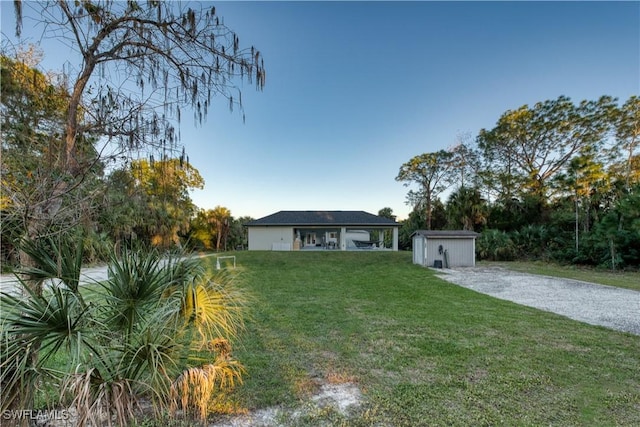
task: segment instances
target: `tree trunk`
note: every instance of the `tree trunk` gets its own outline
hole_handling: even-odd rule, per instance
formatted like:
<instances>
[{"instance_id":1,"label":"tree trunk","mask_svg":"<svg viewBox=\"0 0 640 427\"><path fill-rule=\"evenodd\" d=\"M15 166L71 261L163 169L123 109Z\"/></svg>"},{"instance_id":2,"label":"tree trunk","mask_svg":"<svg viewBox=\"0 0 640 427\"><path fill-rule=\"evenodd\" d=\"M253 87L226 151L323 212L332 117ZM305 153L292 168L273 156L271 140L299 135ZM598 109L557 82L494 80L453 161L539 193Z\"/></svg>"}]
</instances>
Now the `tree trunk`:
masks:
<instances>
[{"instance_id":1,"label":"tree trunk","mask_svg":"<svg viewBox=\"0 0 640 427\"><path fill-rule=\"evenodd\" d=\"M614 240L611 236L609 239L610 252L612 265L612 271L615 271L616 269L615 262L616 252L615 247Z\"/></svg>"},{"instance_id":2,"label":"tree trunk","mask_svg":"<svg viewBox=\"0 0 640 427\"><path fill-rule=\"evenodd\" d=\"M216 248L216 252L217 250L219 253L222 237L222 230L220 226L219 226L217 230Z\"/></svg>"},{"instance_id":3,"label":"tree trunk","mask_svg":"<svg viewBox=\"0 0 640 427\"><path fill-rule=\"evenodd\" d=\"M579 207L578 198L576 194L575 203L575 246L576 254L578 253L579 247Z\"/></svg>"}]
</instances>

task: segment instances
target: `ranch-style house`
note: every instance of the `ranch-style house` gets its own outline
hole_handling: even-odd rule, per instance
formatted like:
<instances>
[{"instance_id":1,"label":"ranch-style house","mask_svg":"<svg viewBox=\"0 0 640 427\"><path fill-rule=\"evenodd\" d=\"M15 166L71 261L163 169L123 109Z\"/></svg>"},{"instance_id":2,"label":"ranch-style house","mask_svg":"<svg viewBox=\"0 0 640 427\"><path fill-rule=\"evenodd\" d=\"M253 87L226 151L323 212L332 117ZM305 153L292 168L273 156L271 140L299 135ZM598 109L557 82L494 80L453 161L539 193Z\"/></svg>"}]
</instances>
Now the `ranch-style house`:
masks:
<instances>
[{"instance_id":1,"label":"ranch-style house","mask_svg":"<svg viewBox=\"0 0 640 427\"><path fill-rule=\"evenodd\" d=\"M393 220L375 215L362 211L280 211L271 215L245 223L248 229L248 250L275 250L280 251L303 250L381 250L398 251L398 232L400 224Z\"/></svg>"}]
</instances>

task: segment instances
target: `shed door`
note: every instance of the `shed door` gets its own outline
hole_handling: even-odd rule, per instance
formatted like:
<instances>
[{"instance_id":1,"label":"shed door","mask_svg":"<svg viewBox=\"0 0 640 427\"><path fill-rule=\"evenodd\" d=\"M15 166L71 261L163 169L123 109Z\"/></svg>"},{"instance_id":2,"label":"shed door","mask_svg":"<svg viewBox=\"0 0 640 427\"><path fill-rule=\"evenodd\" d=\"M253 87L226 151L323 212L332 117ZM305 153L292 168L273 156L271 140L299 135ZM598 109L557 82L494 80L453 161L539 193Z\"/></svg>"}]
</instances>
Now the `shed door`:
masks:
<instances>
[{"instance_id":1,"label":"shed door","mask_svg":"<svg viewBox=\"0 0 640 427\"><path fill-rule=\"evenodd\" d=\"M415 264L424 265L424 239L418 236L413 239L413 263Z\"/></svg>"}]
</instances>

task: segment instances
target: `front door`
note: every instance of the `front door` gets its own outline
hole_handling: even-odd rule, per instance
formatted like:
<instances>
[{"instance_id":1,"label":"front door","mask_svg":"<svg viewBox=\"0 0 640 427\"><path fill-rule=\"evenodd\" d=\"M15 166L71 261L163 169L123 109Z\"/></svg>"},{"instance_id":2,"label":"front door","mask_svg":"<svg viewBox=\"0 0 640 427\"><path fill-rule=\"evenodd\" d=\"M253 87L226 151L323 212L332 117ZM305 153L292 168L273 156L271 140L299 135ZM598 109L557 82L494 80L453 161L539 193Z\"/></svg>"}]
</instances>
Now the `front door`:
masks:
<instances>
[{"instance_id":1,"label":"front door","mask_svg":"<svg viewBox=\"0 0 640 427\"><path fill-rule=\"evenodd\" d=\"M315 245L316 243L316 233L307 233L306 236L305 244L308 245Z\"/></svg>"}]
</instances>

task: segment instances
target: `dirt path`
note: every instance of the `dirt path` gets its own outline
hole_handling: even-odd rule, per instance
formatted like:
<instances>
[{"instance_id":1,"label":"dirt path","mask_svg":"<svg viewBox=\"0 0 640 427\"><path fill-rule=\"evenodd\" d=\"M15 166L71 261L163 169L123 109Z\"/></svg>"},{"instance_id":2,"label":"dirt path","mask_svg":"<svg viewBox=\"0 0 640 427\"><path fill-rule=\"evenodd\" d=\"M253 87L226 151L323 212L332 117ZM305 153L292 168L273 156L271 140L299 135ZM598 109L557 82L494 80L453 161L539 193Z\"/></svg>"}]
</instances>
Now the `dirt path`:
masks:
<instances>
[{"instance_id":1,"label":"dirt path","mask_svg":"<svg viewBox=\"0 0 640 427\"><path fill-rule=\"evenodd\" d=\"M97 282L107 280L107 266L96 266L92 267L82 268L80 278L80 285L83 285ZM17 291L17 280L14 274L2 274L0 277L0 292L12 293Z\"/></svg>"},{"instance_id":2,"label":"dirt path","mask_svg":"<svg viewBox=\"0 0 640 427\"><path fill-rule=\"evenodd\" d=\"M640 292L631 290L589 283L575 280L528 274L510 271L500 267L474 267L472 268L438 269L437 276L449 282L501 299L559 314L582 322L640 335Z\"/></svg>"}]
</instances>

